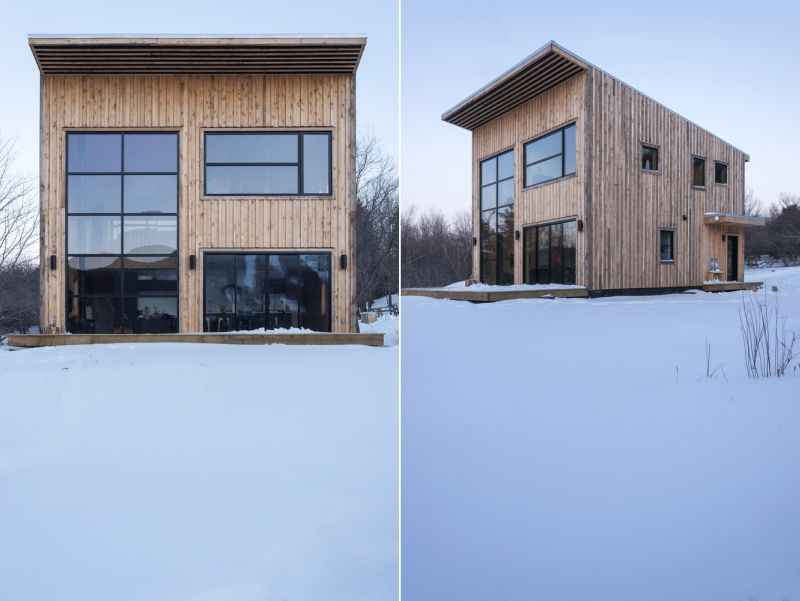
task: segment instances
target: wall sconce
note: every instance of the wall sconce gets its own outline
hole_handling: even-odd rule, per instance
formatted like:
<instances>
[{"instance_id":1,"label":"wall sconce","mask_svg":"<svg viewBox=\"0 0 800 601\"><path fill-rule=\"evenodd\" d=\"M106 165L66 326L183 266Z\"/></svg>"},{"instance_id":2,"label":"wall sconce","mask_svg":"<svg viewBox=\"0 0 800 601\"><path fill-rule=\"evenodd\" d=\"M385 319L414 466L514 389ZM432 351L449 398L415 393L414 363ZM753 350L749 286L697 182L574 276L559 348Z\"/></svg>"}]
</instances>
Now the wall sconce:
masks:
<instances>
[{"instance_id":1,"label":"wall sconce","mask_svg":"<svg viewBox=\"0 0 800 601\"><path fill-rule=\"evenodd\" d=\"M473 246L477 246L477 239L478 238L474 237L472 239Z\"/></svg>"},{"instance_id":2,"label":"wall sconce","mask_svg":"<svg viewBox=\"0 0 800 601\"><path fill-rule=\"evenodd\" d=\"M724 233L721 237L722 241L725 242L726 240L726 236Z\"/></svg>"},{"instance_id":3,"label":"wall sconce","mask_svg":"<svg viewBox=\"0 0 800 601\"><path fill-rule=\"evenodd\" d=\"M347 255L343 253L340 257L340 268L344 270L345 269L347 268Z\"/></svg>"},{"instance_id":4,"label":"wall sconce","mask_svg":"<svg viewBox=\"0 0 800 601\"><path fill-rule=\"evenodd\" d=\"M520 237L520 232L519 230L515 230L515 240L519 240L521 236Z\"/></svg>"},{"instance_id":5,"label":"wall sconce","mask_svg":"<svg viewBox=\"0 0 800 601\"><path fill-rule=\"evenodd\" d=\"M577 221L577 231L583 231L584 227L583 220L579 219Z\"/></svg>"},{"instance_id":6,"label":"wall sconce","mask_svg":"<svg viewBox=\"0 0 800 601\"><path fill-rule=\"evenodd\" d=\"M189 269L191 270L195 270L196 268L196 255L193 254L189 256Z\"/></svg>"},{"instance_id":7,"label":"wall sconce","mask_svg":"<svg viewBox=\"0 0 800 601\"><path fill-rule=\"evenodd\" d=\"M51 255L50 258L50 269L52 270L56 270L57 266L57 259L56 255Z\"/></svg>"},{"instance_id":8,"label":"wall sconce","mask_svg":"<svg viewBox=\"0 0 800 601\"><path fill-rule=\"evenodd\" d=\"M688 219L687 215L685 214L683 214L682 217L683 221L687 221Z\"/></svg>"}]
</instances>

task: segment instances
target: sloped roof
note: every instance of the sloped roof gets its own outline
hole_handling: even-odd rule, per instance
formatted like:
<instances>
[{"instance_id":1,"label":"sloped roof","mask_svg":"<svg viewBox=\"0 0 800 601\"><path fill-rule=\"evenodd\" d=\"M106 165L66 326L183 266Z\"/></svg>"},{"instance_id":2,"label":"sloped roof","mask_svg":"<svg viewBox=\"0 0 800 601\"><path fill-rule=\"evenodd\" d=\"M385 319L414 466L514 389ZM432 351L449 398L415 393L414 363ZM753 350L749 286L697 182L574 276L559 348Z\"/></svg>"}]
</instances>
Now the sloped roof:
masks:
<instances>
[{"instance_id":1,"label":"sloped roof","mask_svg":"<svg viewBox=\"0 0 800 601\"><path fill-rule=\"evenodd\" d=\"M366 44L365 36L191 35L29 35L29 45L42 74L122 74L237 73L355 73Z\"/></svg>"},{"instance_id":2,"label":"sloped roof","mask_svg":"<svg viewBox=\"0 0 800 601\"><path fill-rule=\"evenodd\" d=\"M552 41L550 41L525 59L441 115L443 120L467 129L473 130L506 112L522 104L588 68L589 64Z\"/></svg>"}]
</instances>

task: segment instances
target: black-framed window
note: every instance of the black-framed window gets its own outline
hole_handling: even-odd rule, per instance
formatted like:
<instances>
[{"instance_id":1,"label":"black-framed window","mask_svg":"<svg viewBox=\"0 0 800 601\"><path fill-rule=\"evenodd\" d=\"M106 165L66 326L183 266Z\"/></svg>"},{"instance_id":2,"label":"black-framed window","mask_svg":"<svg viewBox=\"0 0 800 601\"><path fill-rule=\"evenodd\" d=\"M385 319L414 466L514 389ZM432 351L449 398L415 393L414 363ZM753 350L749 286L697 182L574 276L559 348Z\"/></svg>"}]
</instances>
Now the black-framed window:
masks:
<instances>
[{"instance_id":1,"label":"black-framed window","mask_svg":"<svg viewBox=\"0 0 800 601\"><path fill-rule=\"evenodd\" d=\"M705 188L705 158L696 156L692 156L692 186L698 188Z\"/></svg>"},{"instance_id":2,"label":"black-framed window","mask_svg":"<svg viewBox=\"0 0 800 601\"><path fill-rule=\"evenodd\" d=\"M659 244L659 258L661 263L670 263L674 262L674 231L670 229L660 229Z\"/></svg>"},{"instance_id":3,"label":"black-framed window","mask_svg":"<svg viewBox=\"0 0 800 601\"><path fill-rule=\"evenodd\" d=\"M213 132L209 131L204 133L204 196L330 196L332 188L332 136L330 131L305 131L301 132L279 131Z\"/></svg>"},{"instance_id":4,"label":"black-framed window","mask_svg":"<svg viewBox=\"0 0 800 601\"><path fill-rule=\"evenodd\" d=\"M515 196L514 151L510 150L499 155L480 161L480 188L481 252L480 273L481 281L488 284L513 284L514 254L514 208Z\"/></svg>"},{"instance_id":5,"label":"black-framed window","mask_svg":"<svg viewBox=\"0 0 800 601\"><path fill-rule=\"evenodd\" d=\"M573 123L562 128L530 141L524 145L524 186L528 187L576 173L576 124Z\"/></svg>"},{"instance_id":6,"label":"black-framed window","mask_svg":"<svg viewBox=\"0 0 800 601\"><path fill-rule=\"evenodd\" d=\"M659 172L659 149L658 147L646 144L641 144L641 169L644 171L655 172Z\"/></svg>"},{"instance_id":7,"label":"black-framed window","mask_svg":"<svg viewBox=\"0 0 800 601\"><path fill-rule=\"evenodd\" d=\"M574 285L576 281L577 237L577 220L566 221L524 228L523 244L524 254L524 280L526 284L557 284Z\"/></svg>"},{"instance_id":8,"label":"black-framed window","mask_svg":"<svg viewBox=\"0 0 800 601\"><path fill-rule=\"evenodd\" d=\"M724 162L719 161L715 161L715 184L722 185L728 185L728 164Z\"/></svg>"},{"instance_id":9,"label":"black-framed window","mask_svg":"<svg viewBox=\"0 0 800 601\"><path fill-rule=\"evenodd\" d=\"M66 181L66 274L67 330L76 333L157 333L178 331L178 132L152 131L67 132Z\"/></svg>"},{"instance_id":10,"label":"black-framed window","mask_svg":"<svg viewBox=\"0 0 800 601\"><path fill-rule=\"evenodd\" d=\"M206 252L204 256L204 331L229 331L288 328L304 328L316 331L331 331L331 253L230 253Z\"/></svg>"}]
</instances>

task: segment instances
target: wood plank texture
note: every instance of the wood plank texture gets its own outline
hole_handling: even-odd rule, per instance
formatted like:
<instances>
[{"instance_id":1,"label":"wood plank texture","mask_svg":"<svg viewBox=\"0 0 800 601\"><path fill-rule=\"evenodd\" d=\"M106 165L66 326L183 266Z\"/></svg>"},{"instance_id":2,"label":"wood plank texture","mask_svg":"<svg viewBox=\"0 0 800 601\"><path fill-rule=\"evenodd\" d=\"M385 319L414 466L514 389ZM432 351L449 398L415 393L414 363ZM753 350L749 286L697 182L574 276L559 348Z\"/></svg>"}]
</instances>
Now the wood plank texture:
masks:
<instances>
[{"instance_id":1,"label":"wood plank texture","mask_svg":"<svg viewBox=\"0 0 800 601\"><path fill-rule=\"evenodd\" d=\"M74 75L42 76L41 175L41 265L49 265L49 254L58 256L57 270L42 269L42 327L65 327L65 133L70 130L150 130L162 127L180 133L179 245L180 267L180 332L202 332L203 250L265 250L330 251L332 258L333 331L348 332L355 330L355 276L353 226L355 207L353 174L354 165L355 77L341 74L237 75ZM203 198L203 131L222 128L244 130L271 128L289 130L310 129L332 131L332 197L285 197ZM197 255L197 270L188 270L188 255ZM339 255L348 255L348 270L339 269Z\"/></svg>"},{"instance_id":2,"label":"wood plank texture","mask_svg":"<svg viewBox=\"0 0 800 601\"><path fill-rule=\"evenodd\" d=\"M121 343L192 343L215 344L264 345L275 344L298 345L355 345L384 346L384 333L334 333L322 332L306 334L232 334L228 333L214 334L193 333L189 334L97 334L43 335L8 335L8 343L10 347L28 348L50 346Z\"/></svg>"},{"instance_id":3,"label":"wood plank texture","mask_svg":"<svg viewBox=\"0 0 800 601\"><path fill-rule=\"evenodd\" d=\"M705 213L743 214L745 153L600 70L588 65L585 70L473 130L473 190L472 205L475 236L480 237L479 205L480 161L507 149L514 149L516 185L515 229L521 232L526 226L574 218L584 220L584 231L578 232L576 283L592 290L699 287L705 279L711 257L716 257L724 274L727 262L724 235L739 235L739 281L743 275L744 226L740 223L705 224ZM523 143L573 121L576 125L576 175L527 188L523 188ZM659 262L659 229L674 229L674 263ZM641 170L641 145L645 143L659 146L659 173ZM691 155L706 158L706 184L703 190L691 187ZM514 244L514 283L523 284L523 235ZM728 163L728 184L714 184L714 161ZM480 246L473 247L473 277L479 277Z\"/></svg>"}]
</instances>

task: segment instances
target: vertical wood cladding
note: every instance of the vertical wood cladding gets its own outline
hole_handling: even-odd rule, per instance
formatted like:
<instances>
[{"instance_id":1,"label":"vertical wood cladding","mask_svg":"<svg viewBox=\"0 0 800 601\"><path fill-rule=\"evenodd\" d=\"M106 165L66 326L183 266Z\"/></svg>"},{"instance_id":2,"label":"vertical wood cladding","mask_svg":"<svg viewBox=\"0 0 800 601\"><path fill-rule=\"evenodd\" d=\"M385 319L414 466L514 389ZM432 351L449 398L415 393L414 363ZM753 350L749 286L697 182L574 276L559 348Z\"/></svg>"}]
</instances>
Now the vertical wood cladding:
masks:
<instances>
[{"instance_id":1,"label":"vertical wood cladding","mask_svg":"<svg viewBox=\"0 0 800 601\"><path fill-rule=\"evenodd\" d=\"M741 226L706 226L702 219L705 212L743 213L745 154L604 72L592 67L473 131L473 219L476 236L480 233L480 160L502 151L514 148L516 184L515 228L521 231L525 226L568 218L582 219L586 227L578 234L576 282L594 290L637 288L698 286L706 279L710 257L717 257L723 274L726 270L725 233L739 235L741 256L744 236ZM524 189L523 143L575 120L576 124L576 175ZM674 263L662 264L659 259L659 229L674 229ZM641 144L646 143L659 147L659 172L655 174L641 170ZM691 159L694 154L706 158L706 187L700 191L691 187ZM714 184L714 161L728 163L728 185ZM515 243L515 283L522 283L522 238ZM479 275L480 246L473 250L474 277Z\"/></svg>"},{"instance_id":2,"label":"vertical wood cladding","mask_svg":"<svg viewBox=\"0 0 800 601\"><path fill-rule=\"evenodd\" d=\"M203 251L212 249L253 250L326 250L332 253L333 331L344 332L355 329L354 197L352 176L354 167L355 82L353 75L325 74L263 75L106 75L43 76L41 86L41 265L51 253L59 257L57 270L42 269L42 325L65 325L64 259L65 211L65 143L67 131L85 129L131 130L164 128L180 132L179 254L180 258L180 332L191 332L203 330ZM247 197L203 198L203 131L211 129L264 129L268 128L328 130L332 132L332 195L328 197ZM347 271L338 268L340 254L348 255ZM188 270L188 256L198 256L197 269Z\"/></svg>"}]
</instances>

